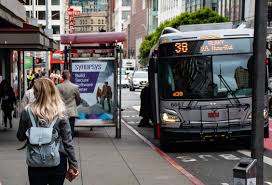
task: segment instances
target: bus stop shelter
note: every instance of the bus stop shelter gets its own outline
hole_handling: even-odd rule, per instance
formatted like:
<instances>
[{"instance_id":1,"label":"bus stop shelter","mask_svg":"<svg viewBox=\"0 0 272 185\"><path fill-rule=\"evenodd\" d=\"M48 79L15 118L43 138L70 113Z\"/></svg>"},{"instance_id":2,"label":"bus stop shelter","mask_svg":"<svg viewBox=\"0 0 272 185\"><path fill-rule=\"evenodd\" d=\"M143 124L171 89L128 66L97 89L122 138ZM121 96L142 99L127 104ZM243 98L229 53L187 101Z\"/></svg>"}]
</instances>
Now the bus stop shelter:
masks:
<instances>
[{"instance_id":1,"label":"bus stop shelter","mask_svg":"<svg viewBox=\"0 0 272 185\"><path fill-rule=\"evenodd\" d=\"M126 35L122 32L99 32L97 33L66 34L61 36L61 44L65 45L64 57L65 59L64 63L65 69L68 69L72 75L72 82L78 85L82 101L78 108L79 115L75 125L75 127L116 127L116 138L121 138L121 87L117 82L121 83L121 70L118 70L119 66L122 66L122 60L121 56L122 50L118 43L125 41Z\"/></svg>"}]
</instances>

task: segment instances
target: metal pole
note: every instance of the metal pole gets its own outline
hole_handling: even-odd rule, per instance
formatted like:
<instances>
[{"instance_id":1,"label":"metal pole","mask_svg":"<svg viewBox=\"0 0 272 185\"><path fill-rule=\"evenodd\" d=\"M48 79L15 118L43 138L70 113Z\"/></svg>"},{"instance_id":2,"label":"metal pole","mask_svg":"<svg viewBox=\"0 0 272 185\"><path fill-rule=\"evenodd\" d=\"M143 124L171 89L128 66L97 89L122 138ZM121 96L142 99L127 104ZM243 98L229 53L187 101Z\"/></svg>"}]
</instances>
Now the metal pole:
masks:
<instances>
[{"instance_id":1,"label":"metal pole","mask_svg":"<svg viewBox=\"0 0 272 185\"><path fill-rule=\"evenodd\" d=\"M67 54L68 56L68 50L66 45L64 48L64 69L67 70L68 68L67 66L68 60L67 56L68 58Z\"/></svg>"},{"instance_id":2,"label":"metal pole","mask_svg":"<svg viewBox=\"0 0 272 185\"><path fill-rule=\"evenodd\" d=\"M17 110L19 111L17 112L21 112L21 111L20 107L21 108L22 92L22 88L21 73L21 69L22 71L21 66L21 58L22 60L21 56L22 58L21 54L22 56L22 51L19 51L18 54L18 59L17 64L18 72L17 70L18 74L17 78L18 82L18 91L19 101L19 105Z\"/></svg>"},{"instance_id":3,"label":"metal pole","mask_svg":"<svg viewBox=\"0 0 272 185\"><path fill-rule=\"evenodd\" d=\"M113 115L114 120L113 118L113 120L116 126L116 138L120 138L121 136L121 134L119 132L120 130L118 122L118 102L117 104L118 100L118 82L117 78L118 74L117 72L118 68L118 50L116 45L115 44L114 55L115 58L114 63L114 76L113 74L114 78L114 95L113 108L114 106L113 112L114 110Z\"/></svg>"},{"instance_id":4,"label":"metal pole","mask_svg":"<svg viewBox=\"0 0 272 185\"><path fill-rule=\"evenodd\" d=\"M119 50L120 48L119 53L119 75L118 73L119 77L119 112L118 127L117 138L121 138L121 120L122 116L121 118L122 114L122 99L121 101L122 93L121 95L122 91L122 86L121 81L122 69L121 71L122 67L122 54L121 50L122 51L120 47Z\"/></svg>"},{"instance_id":5,"label":"metal pole","mask_svg":"<svg viewBox=\"0 0 272 185\"><path fill-rule=\"evenodd\" d=\"M252 102L253 106L252 111L252 147L251 154L252 158L257 159L257 185L264 185L263 172L263 151L264 147L263 143L264 139L264 120L263 113L264 109L265 79L265 69L266 47L267 23L267 0L255 0L255 23L254 27L255 31L254 30L253 59L253 66L254 71L253 76L254 76L253 81L253 98Z\"/></svg>"},{"instance_id":6,"label":"metal pole","mask_svg":"<svg viewBox=\"0 0 272 185\"><path fill-rule=\"evenodd\" d=\"M45 1L46 9L45 13L46 21L46 29L48 34L50 32L48 31L49 29L49 7L47 6L49 6L48 2L49 4L48 0ZM49 74L49 62L50 64L49 57L49 52L46 51L45 54L45 67L48 74Z\"/></svg>"},{"instance_id":7,"label":"metal pole","mask_svg":"<svg viewBox=\"0 0 272 185\"><path fill-rule=\"evenodd\" d=\"M69 66L68 67L71 74L72 72L72 56L71 52L72 48L72 46L70 43L69 56Z\"/></svg>"}]
</instances>

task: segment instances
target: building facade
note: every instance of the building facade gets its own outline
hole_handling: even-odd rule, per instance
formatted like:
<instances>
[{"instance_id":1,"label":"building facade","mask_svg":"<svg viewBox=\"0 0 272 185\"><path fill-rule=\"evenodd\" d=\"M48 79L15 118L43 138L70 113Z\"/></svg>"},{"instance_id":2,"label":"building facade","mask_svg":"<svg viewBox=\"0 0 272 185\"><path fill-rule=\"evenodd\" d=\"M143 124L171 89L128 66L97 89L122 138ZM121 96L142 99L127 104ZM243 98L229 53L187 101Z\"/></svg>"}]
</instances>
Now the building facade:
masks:
<instances>
[{"instance_id":1,"label":"building facade","mask_svg":"<svg viewBox=\"0 0 272 185\"><path fill-rule=\"evenodd\" d=\"M115 16L115 31L120 32L124 30L124 23L128 18L131 12L131 0L116 0L115 3L114 18Z\"/></svg>"},{"instance_id":2,"label":"building facade","mask_svg":"<svg viewBox=\"0 0 272 185\"><path fill-rule=\"evenodd\" d=\"M81 1L77 0L70 0L70 6L81 6L82 8L82 13L85 14L86 14L94 12L107 11L108 7L108 4L109 0L79 0Z\"/></svg>"},{"instance_id":3,"label":"building facade","mask_svg":"<svg viewBox=\"0 0 272 185\"><path fill-rule=\"evenodd\" d=\"M48 16L48 29L51 29L53 35L53 39L57 41L60 41L60 34L64 34L65 28L64 20L65 8L65 0L31 0L26 0L26 5L25 5L27 17L30 18L36 18L38 21L38 25L45 27L46 27L46 15L47 17L46 10L46 1L47 1L48 5L48 11L49 9Z\"/></svg>"},{"instance_id":4,"label":"building facade","mask_svg":"<svg viewBox=\"0 0 272 185\"><path fill-rule=\"evenodd\" d=\"M0 83L3 79L7 79L10 81L12 86L13 86L13 75L10 74L13 73L17 73L17 74L14 75L18 75L18 72L17 68L12 68L17 66L18 58L18 52L13 50L14 45L13 47L8 45L12 43L10 42L16 43L16 37L14 41L14 35L11 35L10 31L3 31L2 33L2 29L4 29L8 30L12 28L13 29L23 30L24 24L26 20L26 12L24 6L25 1L23 0L10 0L8 1L0 1L0 56ZM19 35L18 33L16 36Z\"/></svg>"},{"instance_id":5,"label":"building facade","mask_svg":"<svg viewBox=\"0 0 272 185\"><path fill-rule=\"evenodd\" d=\"M128 33L128 50L127 48L128 53L127 54L128 58L133 58L137 60L138 63L139 49L141 44L144 39L145 36L149 33L148 18L148 9L149 11L148 4L149 0L132 0L131 12L129 28Z\"/></svg>"},{"instance_id":6,"label":"building facade","mask_svg":"<svg viewBox=\"0 0 272 185\"><path fill-rule=\"evenodd\" d=\"M158 10L158 6L159 0L149 0L149 11L148 9L149 15L149 21L148 19L149 31L150 33L155 31L155 30L158 26L159 22L158 24L158 15L159 17Z\"/></svg>"},{"instance_id":7,"label":"building facade","mask_svg":"<svg viewBox=\"0 0 272 185\"><path fill-rule=\"evenodd\" d=\"M108 31L107 28L108 28L107 23L107 12L93 12L93 13L83 14L79 16L75 16L74 32L77 33L98 32L103 31Z\"/></svg>"},{"instance_id":8,"label":"building facade","mask_svg":"<svg viewBox=\"0 0 272 185\"><path fill-rule=\"evenodd\" d=\"M181 13L185 11L185 7L184 0L158 0L158 24L160 24L166 21L176 17L177 16Z\"/></svg>"}]
</instances>

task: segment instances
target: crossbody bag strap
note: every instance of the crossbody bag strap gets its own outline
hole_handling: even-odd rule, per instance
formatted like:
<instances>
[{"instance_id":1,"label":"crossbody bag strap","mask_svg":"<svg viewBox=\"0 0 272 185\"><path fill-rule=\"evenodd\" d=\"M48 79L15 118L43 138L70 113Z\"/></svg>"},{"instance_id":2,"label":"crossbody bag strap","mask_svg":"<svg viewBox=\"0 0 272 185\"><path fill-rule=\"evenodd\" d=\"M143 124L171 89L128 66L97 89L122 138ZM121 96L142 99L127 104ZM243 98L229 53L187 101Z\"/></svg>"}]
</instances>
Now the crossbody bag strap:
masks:
<instances>
[{"instance_id":1,"label":"crossbody bag strap","mask_svg":"<svg viewBox=\"0 0 272 185\"><path fill-rule=\"evenodd\" d=\"M31 121L33 127L37 127L36 122L34 118L33 114L30 107L27 107L27 108Z\"/></svg>"}]
</instances>

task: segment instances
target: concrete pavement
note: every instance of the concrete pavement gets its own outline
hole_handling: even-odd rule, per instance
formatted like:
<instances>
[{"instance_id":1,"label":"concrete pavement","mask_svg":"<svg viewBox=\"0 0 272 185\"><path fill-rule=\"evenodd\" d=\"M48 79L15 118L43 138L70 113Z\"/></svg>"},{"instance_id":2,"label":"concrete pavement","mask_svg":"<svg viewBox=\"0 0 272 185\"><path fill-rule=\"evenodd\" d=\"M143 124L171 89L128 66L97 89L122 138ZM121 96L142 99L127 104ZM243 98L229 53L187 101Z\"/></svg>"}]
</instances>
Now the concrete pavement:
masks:
<instances>
[{"instance_id":1,"label":"concrete pavement","mask_svg":"<svg viewBox=\"0 0 272 185\"><path fill-rule=\"evenodd\" d=\"M92 131L85 129L79 129L79 137L75 138L75 145L77 154L80 164L80 170L81 174L77 180L72 183L66 182L65 185L73 184L78 185L104 185L108 184L115 185L163 185L167 184L176 185L191 185L192 183L175 169L166 161L140 139L124 126L123 127L122 139L114 139L115 132L115 128L96 128ZM0 131L0 185L28 185L27 174L27 168L25 162L25 151L17 151L16 149L23 145L17 141L15 136L18 123L18 121L16 121L14 129L6 131Z\"/></svg>"}]
</instances>

